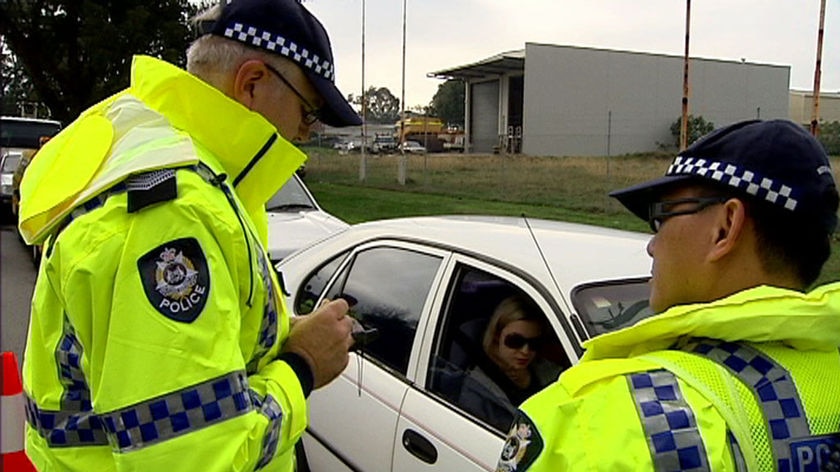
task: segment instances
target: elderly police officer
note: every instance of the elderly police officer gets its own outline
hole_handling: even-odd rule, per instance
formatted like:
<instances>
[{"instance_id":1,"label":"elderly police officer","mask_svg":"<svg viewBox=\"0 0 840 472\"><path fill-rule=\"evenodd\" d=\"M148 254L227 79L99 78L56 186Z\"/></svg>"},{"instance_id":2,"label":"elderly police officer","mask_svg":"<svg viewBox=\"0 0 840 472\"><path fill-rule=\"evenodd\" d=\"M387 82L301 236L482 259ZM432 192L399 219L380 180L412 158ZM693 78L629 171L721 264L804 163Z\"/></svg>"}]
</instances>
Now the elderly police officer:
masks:
<instances>
[{"instance_id":1,"label":"elderly police officer","mask_svg":"<svg viewBox=\"0 0 840 472\"><path fill-rule=\"evenodd\" d=\"M647 248L653 259L650 302L657 315L626 329L588 340L582 363L566 371L557 382L526 401L512 427L498 467L502 471L611 470L818 470L829 454L831 441L840 421L840 282L805 291L816 279L830 251L830 240L837 222L838 195L829 162L821 145L801 127L786 120L740 122L714 131L679 154L663 178L611 193L632 212L649 222L655 234Z\"/></svg>"},{"instance_id":2,"label":"elderly police officer","mask_svg":"<svg viewBox=\"0 0 840 472\"><path fill-rule=\"evenodd\" d=\"M290 322L279 284L263 249L268 236L264 204L304 161L305 157L290 141L307 138L315 119L337 127L361 122L334 84L334 65L328 37L322 25L296 0L232 0L202 23L205 33L188 50L188 73L151 57L134 57L130 87L90 108L38 153L22 182L20 229L28 243L46 245L36 286L24 366L28 421L25 450L40 470L105 471L293 470L294 446L307 424L306 396L338 375L346 365L352 340L346 302L336 299L313 313Z\"/></svg>"}]
</instances>

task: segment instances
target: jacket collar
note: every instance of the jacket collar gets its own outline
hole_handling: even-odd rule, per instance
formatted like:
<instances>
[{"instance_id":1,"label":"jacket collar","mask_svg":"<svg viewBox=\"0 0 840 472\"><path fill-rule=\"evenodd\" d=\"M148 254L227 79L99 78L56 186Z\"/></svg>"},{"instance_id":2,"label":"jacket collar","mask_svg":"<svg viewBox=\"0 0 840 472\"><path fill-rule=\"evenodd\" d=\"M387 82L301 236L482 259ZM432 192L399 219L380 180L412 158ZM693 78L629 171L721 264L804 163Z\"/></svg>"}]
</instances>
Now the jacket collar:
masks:
<instances>
[{"instance_id":1,"label":"jacket collar","mask_svg":"<svg viewBox=\"0 0 840 472\"><path fill-rule=\"evenodd\" d=\"M249 110L217 89L185 71L163 61L146 56L134 56L129 93L138 97L151 108L166 117L175 128L187 132L196 144L213 154L229 178L228 182L235 187L235 191L253 218L259 210L305 160L306 155L278 134L275 127L258 113Z\"/></svg>"},{"instance_id":2,"label":"jacket collar","mask_svg":"<svg viewBox=\"0 0 840 472\"><path fill-rule=\"evenodd\" d=\"M725 298L709 303L676 306L660 314L644 320L628 328L598 336L584 343L584 360L629 357L669 348L681 337L701 337L732 341L761 342L783 342L797 349L835 350L840 343L840 282L820 286L807 293L803 293L775 287L762 286L742 291Z\"/></svg>"}]
</instances>

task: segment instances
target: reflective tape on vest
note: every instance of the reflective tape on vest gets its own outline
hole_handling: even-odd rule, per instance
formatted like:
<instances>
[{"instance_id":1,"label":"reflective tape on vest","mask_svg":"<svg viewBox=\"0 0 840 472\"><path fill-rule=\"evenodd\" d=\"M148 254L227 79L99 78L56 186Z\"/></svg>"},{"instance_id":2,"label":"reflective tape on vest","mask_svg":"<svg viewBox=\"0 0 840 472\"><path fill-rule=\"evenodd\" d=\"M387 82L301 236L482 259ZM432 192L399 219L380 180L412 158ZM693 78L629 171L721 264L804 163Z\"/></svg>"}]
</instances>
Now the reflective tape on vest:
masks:
<instances>
[{"instance_id":1,"label":"reflective tape on vest","mask_svg":"<svg viewBox=\"0 0 840 472\"><path fill-rule=\"evenodd\" d=\"M708 471L708 461L702 437L698 429L694 413L686 402L674 375L668 371L660 369L652 371L626 375L647 439L655 471Z\"/></svg>"},{"instance_id":2,"label":"reflective tape on vest","mask_svg":"<svg viewBox=\"0 0 840 472\"><path fill-rule=\"evenodd\" d=\"M679 348L684 351L696 353L724 366L753 391L766 420L778 471L800 470L793 462L802 463L801 457L807 458L808 453L821 454L819 447L828 442L828 438L817 438L813 437L796 387L789 372L770 358L756 349L745 344L734 343L710 339L692 339ZM807 445L815 441L815 445L812 449Z\"/></svg>"}]
</instances>

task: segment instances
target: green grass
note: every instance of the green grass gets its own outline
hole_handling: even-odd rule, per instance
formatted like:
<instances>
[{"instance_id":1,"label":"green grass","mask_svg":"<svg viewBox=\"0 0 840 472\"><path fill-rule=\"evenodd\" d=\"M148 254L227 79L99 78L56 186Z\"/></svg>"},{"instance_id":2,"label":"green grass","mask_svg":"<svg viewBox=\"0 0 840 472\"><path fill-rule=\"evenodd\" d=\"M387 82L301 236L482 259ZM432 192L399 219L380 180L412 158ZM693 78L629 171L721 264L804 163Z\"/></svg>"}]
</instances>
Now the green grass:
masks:
<instances>
[{"instance_id":1,"label":"green grass","mask_svg":"<svg viewBox=\"0 0 840 472\"><path fill-rule=\"evenodd\" d=\"M306 182L322 206L328 211L351 223L394 217L449 214L475 214L521 216L569 221L643 232L649 231L646 223L636 218L607 195L609 191L663 175L672 157L665 154L653 154L610 157L540 157L493 155L447 155L407 156L404 161L406 180L404 185L397 182L400 156L367 156L366 182L359 182L360 155L356 154L340 155L331 150L307 149L309 153ZM819 283L840 280L840 239L836 234L832 247L832 256L824 268ZM832 163L836 179L840 158L834 158Z\"/></svg>"}]
</instances>

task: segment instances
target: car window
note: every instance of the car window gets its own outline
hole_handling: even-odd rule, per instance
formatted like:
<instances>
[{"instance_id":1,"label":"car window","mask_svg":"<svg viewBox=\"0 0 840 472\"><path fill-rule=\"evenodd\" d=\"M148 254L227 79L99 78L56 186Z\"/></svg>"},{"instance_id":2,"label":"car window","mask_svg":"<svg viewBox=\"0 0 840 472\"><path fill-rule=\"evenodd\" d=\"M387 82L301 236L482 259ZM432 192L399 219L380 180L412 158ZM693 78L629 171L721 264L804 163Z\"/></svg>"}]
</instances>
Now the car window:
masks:
<instances>
[{"instance_id":1,"label":"car window","mask_svg":"<svg viewBox=\"0 0 840 472\"><path fill-rule=\"evenodd\" d=\"M17 167L18 164L21 158L21 154L7 154L2 162L2 173L13 173Z\"/></svg>"},{"instance_id":2,"label":"car window","mask_svg":"<svg viewBox=\"0 0 840 472\"><path fill-rule=\"evenodd\" d=\"M380 247L359 251L328 293L329 298L344 296L351 304L351 314L367 328L378 329L378 336L363 349L370 357L403 375L407 373L408 362L419 320L441 262L440 257L400 248L388 247Z\"/></svg>"},{"instance_id":3,"label":"car window","mask_svg":"<svg viewBox=\"0 0 840 472\"><path fill-rule=\"evenodd\" d=\"M499 432L506 432L524 392L531 392L542 388L554 381L563 370L572 365L544 313L530 296L513 283L488 272L462 264L457 268L437 331L435 346L427 376L427 389L455 407L471 415L489 427ZM532 376L532 385L520 392L512 388L499 365L493 362L483 345L484 335L493 314L502 301L513 298L520 299L525 310L543 322L541 344L533 360L528 368Z\"/></svg>"},{"instance_id":4,"label":"car window","mask_svg":"<svg viewBox=\"0 0 840 472\"><path fill-rule=\"evenodd\" d=\"M53 136L59 132L60 126L59 122L29 120L3 117L0 127L0 146L5 147L15 147L37 149L40 145L40 138L43 136Z\"/></svg>"},{"instance_id":5,"label":"car window","mask_svg":"<svg viewBox=\"0 0 840 472\"><path fill-rule=\"evenodd\" d=\"M311 313L314 309L316 304L327 284L341 264L346 258L350 251L346 251L334 257L320 267L308 278L301 285L295 300L295 313L300 315Z\"/></svg>"},{"instance_id":6,"label":"car window","mask_svg":"<svg viewBox=\"0 0 840 472\"><path fill-rule=\"evenodd\" d=\"M649 289L648 278L605 281L597 283L581 285L572 290L571 296L572 302L590 336L594 336L630 326L645 318L654 315L648 303Z\"/></svg>"},{"instance_id":7,"label":"car window","mask_svg":"<svg viewBox=\"0 0 840 472\"><path fill-rule=\"evenodd\" d=\"M266 211L300 210L302 208L316 208L316 204L310 197L301 183L296 177L292 176L271 198L266 205Z\"/></svg>"}]
</instances>

